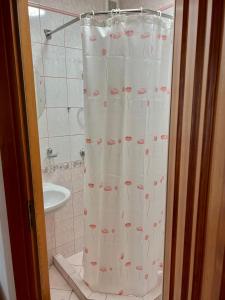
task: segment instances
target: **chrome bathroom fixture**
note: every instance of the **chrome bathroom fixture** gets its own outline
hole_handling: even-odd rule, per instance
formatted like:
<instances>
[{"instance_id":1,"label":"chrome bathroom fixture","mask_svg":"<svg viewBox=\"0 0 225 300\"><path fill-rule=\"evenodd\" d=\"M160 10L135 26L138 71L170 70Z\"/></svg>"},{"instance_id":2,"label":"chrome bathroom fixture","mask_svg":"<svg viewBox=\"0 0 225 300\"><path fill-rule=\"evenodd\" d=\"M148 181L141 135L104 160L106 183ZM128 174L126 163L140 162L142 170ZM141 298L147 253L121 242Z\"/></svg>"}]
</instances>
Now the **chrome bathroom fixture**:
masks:
<instances>
[{"instance_id":1,"label":"chrome bathroom fixture","mask_svg":"<svg viewBox=\"0 0 225 300\"><path fill-rule=\"evenodd\" d=\"M51 39L52 35L57 32L79 21L83 18L93 16L97 16L111 14L111 15L118 14L126 14L141 13L154 15L159 16L164 18L173 19L173 16L160 12L162 11L157 11L149 9L147 9L140 7L142 8L132 9L113 9L108 11L104 11L94 12L95 11L83 13L76 17L70 21L60 26L55 29L51 30L47 29L44 29L44 34L45 32L46 39Z\"/></svg>"},{"instance_id":2,"label":"chrome bathroom fixture","mask_svg":"<svg viewBox=\"0 0 225 300\"><path fill-rule=\"evenodd\" d=\"M53 149L51 148L47 148L47 158L54 158L58 156L58 154L57 153L53 153Z\"/></svg>"}]
</instances>

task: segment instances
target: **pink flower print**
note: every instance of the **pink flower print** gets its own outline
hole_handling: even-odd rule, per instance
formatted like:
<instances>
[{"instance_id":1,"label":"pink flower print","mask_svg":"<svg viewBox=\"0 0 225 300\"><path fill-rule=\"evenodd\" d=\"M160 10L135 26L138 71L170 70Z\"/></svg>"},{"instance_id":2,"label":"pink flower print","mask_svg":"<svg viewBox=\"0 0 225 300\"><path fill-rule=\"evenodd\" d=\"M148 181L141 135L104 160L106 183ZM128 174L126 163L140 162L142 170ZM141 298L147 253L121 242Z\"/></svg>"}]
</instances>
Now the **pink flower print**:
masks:
<instances>
[{"instance_id":1,"label":"pink flower print","mask_svg":"<svg viewBox=\"0 0 225 300\"><path fill-rule=\"evenodd\" d=\"M136 266L136 270L141 271L143 270L143 266L139 265L141 266Z\"/></svg>"},{"instance_id":2,"label":"pink flower print","mask_svg":"<svg viewBox=\"0 0 225 300\"><path fill-rule=\"evenodd\" d=\"M157 141L158 139L157 135L156 137L155 135L153 138L154 141Z\"/></svg>"},{"instance_id":3,"label":"pink flower print","mask_svg":"<svg viewBox=\"0 0 225 300\"><path fill-rule=\"evenodd\" d=\"M106 192L112 191L112 187L110 186L105 186L104 189L104 191L108 191Z\"/></svg>"},{"instance_id":4,"label":"pink flower print","mask_svg":"<svg viewBox=\"0 0 225 300\"><path fill-rule=\"evenodd\" d=\"M104 234L108 234L109 233L108 229L105 228L100 231Z\"/></svg>"},{"instance_id":5,"label":"pink flower print","mask_svg":"<svg viewBox=\"0 0 225 300\"><path fill-rule=\"evenodd\" d=\"M149 198L149 193L146 193L145 195L145 199L148 200Z\"/></svg>"},{"instance_id":6,"label":"pink flower print","mask_svg":"<svg viewBox=\"0 0 225 300\"><path fill-rule=\"evenodd\" d=\"M155 185L153 186L157 186L158 184L159 183L155 180L153 184Z\"/></svg>"},{"instance_id":7,"label":"pink flower print","mask_svg":"<svg viewBox=\"0 0 225 300\"><path fill-rule=\"evenodd\" d=\"M168 135L161 135L161 139L164 140L168 140Z\"/></svg>"},{"instance_id":8,"label":"pink flower print","mask_svg":"<svg viewBox=\"0 0 225 300\"><path fill-rule=\"evenodd\" d=\"M146 39L150 37L150 33L146 32L141 34L141 39Z\"/></svg>"},{"instance_id":9,"label":"pink flower print","mask_svg":"<svg viewBox=\"0 0 225 300\"><path fill-rule=\"evenodd\" d=\"M85 87L83 90L83 94L87 94L87 89Z\"/></svg>"},{"instance_id":10,"label":"pink flower print","mask_svg":"<svg viewBox=\"0 0 225 300\"><path fill-rule=\"evenodd\" d=\"M111 139L107 141L107 144L110 145L115 145L116 143L116 141L112 139Z\"/></svg>"},{"instance_id":11,"label":"pink flower print","mask_svg":"<svg viewBox=\"0 0 225 300\"><path fill-rule=\"evenodd\" d=\"M119 290L121 291L118 291L117 295L123 295L124 291L123 290Z\"/></svg>"},{"instance_id":12,"label":"pink flower print","mask_svg":"<svg viewBox=\"0 0 225 300\"><path fill-rule=\"evenodd\" d=\"M138 89L137 93L140 95L146 94L147 92L146 88L141 88L139 89Z\"/></svg>"},{"instance_id":13,"label":"pink flower print","mask_svg":"<svg viewBox=\"0 0 225 300\"><path fill-rule=\"evenodd\" d=\"M130 267L132 263L130 262L132 261L129 261L125 263L126 268L127 267Z\"/></svg>"},{"instance_id":14,"label":"pink flower print","mask_svg":"<svg viewBox=\"0 0 225 300\"><path fill-rule=\"evenodd\" d=\"M110 34L110 38L115 40L120 38L122 35L120 32L115 32L117 33L112 33Z\"/></svg>"},{"instance_id":15,"label":"pink flower print","mask_svg":"<svg viewBox=\"0 0 225 300\"><path fill-rule=\"evenodd\" d=\"M125 180L125 185L129 186L132 185L132 181L131 180L127 180L126 182Z\"/></svg>"},{"instance_id":16,"label":"pink flower print","mask_svg":"<svg viewBox=\"0 0 225 300\"><path fill-rule=\"evenodd\" d=\"M163 34L165 35L161 35L161 39L163 40L167 40L167 35Z\"/></svg>"},{"instance_id":17,"label":"pink flower print","mask_svg":"<svg viewBox=\"0 0 225 300\"><path fill-rule=\"evenodd\" d=\"M86 138L86 144L88 144L92 143L92 140L90 138Z\"/></svg>"},{"instance_id":18,"label":"pink flower print","mask_svg":"<svg viewBox=\"0 0 225 300\"><path fill-rule=\"evenodd\" d=\"M146 279L144 280L147 280L149 276L148 274L145 274L144 278Z\"/></svg>"},{"instance_id":19,"label":"pink flower print","mask_svg":"<svg viewBox=\"0 0 225 300\"><path fill-rule=\"evenodd\" d=\"M125 222L125 227L128 228L130 228L132 225L132 223L128 222L126 224Z\"/></svg>"},{"instance_id":20,"label":"pink flower print","mask_svg":"<svg viewBox=\"0 0 225 300\"><path fill-rule=\"evenodd\" d=\"M96 227L96 224L89 224L89 227L92 229L96 229L97 225Z\"/></svg>"},{"instance_id":21,"label":"pink flower print","mask_svg":"<svg viewBox=\"0 0 225 300\"><path fill-rule=\"evenodd\" d=\"M86 208L84 208L84 215L87 216L87 212L88 212Z\"/></svg>"},{"instance_id":22,"label":"pink flower print","mask_svg":"<svg viewBox=\"0 0 225 300\"><path fill-rule=\"evenodd\" d=\"M90 188L94 188L94 183L88 183L88 187Z\"/></svg>"},{"instance_id":23,"label":"pink flower print","mask_svg":"<svg viewBox=\"0 0 225 300\"><path fill-rule=\"evenodd\" d=\"M103 104L104 107L107 107L108 103L107 101L104 101Z\"/></svg>"},{"instance_id":24,"label":"pink flower print","mask_svg":"<svg viewBox=\"0 0 225 300\"><path fill-rule=\"evenodd\" d=\"M157 222L154 222L153 225L154 228L157 227Z\"/></svg>"},{"instance_id":25,"label":"pink flower print","mask_svg":"<svg viewBox=\"0 0 225 300\"><path fill-rule=\"evenodd\" d=\"M149 239L149 235L147 233L145 236L145 240L148 240Z\"/></svg>"},{"instance_id":26,"label":"pink flower print","mask_svg":"<svg viewBox=\"0 0 225 300\"><path fill-rule=\"evenodd\" d=\"M142 184L138 184L140 185L137 185L137 188L141 190L144 190L144 186Z\"/></svg>"},{"instance_id":27,"label":"pink flower print","mask_svg":"<svg viewBox=\"0 0 225 300\"><path fill-rule=\"evenodd\" d=\"M126 136L125 139L125 141L132 141L132 136Z\"/></svg>"},{"instance_id":28,"label":"pink flower print","mask_svg":"<svg viewBox=\"0 0 225 300\"><path fill-rule=\"evenodd\" d=\"M112 233L114 234L115 233L115 229L112 229Z\"/></svg>"},{"instance_id":29,"label":"pink flower print","mask_svg":"<svg viewBox=\"0 0 225 300\"><path fill-rule=\"evenodd\" d=\"M114 95L118 95L119 94L119 90L117 88L113 88L110 90L110 94L114 96Z\"/></svg>"},{"instance_id":30,"label":"pink flower print","mask_svg":"<svg viewBox=\"0 0 225 300\"><path fill-rule=\"evenodd\" d=\"M127 93L131 93L132 89L132 87L130 86L126 86L128 87L123 87L122 91Z\"/></svg>"},{"instance_id":31,"label":"pink flower print","mask_svg":"<svg viewBox=\"0 0 225 300\"><path fill-rule=\"evenodd\" d=\"M164 177L163 175L160 179L160 183L162 183L164 179Z\"/></svg>"},{"instance_id":32,"label":"pink flower print","mask_svg":"<svg viewBox=\"0 0 225 300\"><path fill-rule=\"evenodd\" d=\"M102 272L107 272L107 268L105 267L100 267L99 271L100 270Z\"/></svg>"},{"instance_id":33,"label":"pink flower print","mask_svg":"<svg viewBox=\"0 0 225 300\"><path fill-rule=\"evenodd\" d=\"M97 40L96 36L92 35L94 36L90 36L89 39L92 43L93 42Z\"/></svg>"},{"instance_id":34,"label":"pink flower print","mask_svg":"<svg viewBox=\"0 0 225 300\"><path fill-rule=\"evenodd\" d=\"M95 97L100 95L100 91L99 90L95 90L93 93L93 97L94 95Z\"/></svg>"},{"instance_id":35,"label":"pink flower print","mask_svg":"<svg viewBox=\"0 0 225 300\"><path fill-rule=\"evenodd\" d=\"M124 253L122 253L120 257L120 260L123 260L124 258Z\"/></svg>"},{"instance_id":36,"label":"pink flower print","mask_svg":"<svg viewBox=\"0 0 225 300\"><path fill-rule=\"evenodd\" d=\"M123 33L128 37L132 37L134 35L134 31L132 30L128 30Z\"/></svg>"},{"instance_id":37,"label":"pink flower print","mask_svg":"<svg viewBox=\"0 0 225 300\"><path fill-rule=\"evenodd\" d=\"M167 87L165 86L161 86L160 89L161 92L166 92L167 91Z\"/></svg>"},{"instance_id":38,"label":"pink flower print","mask_svg":"<svg viewBox=\"0 0 225 300\"><path fill-rule=\"evenodd\" d=\"M145 140L144 142L144 139L140 139L136 142L139 144L144 144Z\"/></svg>"},{"instance_id":39,"label":"pink flower print","mask_svg":"<svg viewBox=\"0 0 225 300\"><path fill-rule=\"evenodd\" d=\"M144 231L142 226L138 226L136 229L137 231L142 232Z\"/></svg>"},{"instance_id":40,"label":"pink flower print","mask_svg":"<svg viewBox=\"0 0 225 300\"><path fill-rule=\"evenodd\" d=\"M84 250L85 254L88 254L88 248L85 247Z\"/></svg>"},{"instance_id":41,"label":"pink flower print","mask_svg":"<svg viewBox=\"0 0 225 300\"><path fill-rule=\"evenodd\" d=\"M98 145L102 143L102 138L99 138L97 141L97 143Z\"/></svg>"},{"instance_id":42,"label":"pink flower print","mask_svg":"<svg viewBox=\"0 0 225 300\"><path fill-rule=\"evenodd\" d=\"M145 151L145 155L149 155L149 150L148 147Z\"/></svg>"},{"instance_id":43,"label":"pink flower print","mask_svg":"<svg viewBox=\"0 0 225 300\"><path fill-rule=\"evenodd\" d=\"M97 262L96 261L92 261L89 263L93 266L96 266L97 264Z\"/></svg>"},{"instance_id":44,"label":"pink flower print","mask_svg":"<svg viewBox=\"0 0 225 300\"><path fill-rule=\"evenodd\" d=\"M102 52L102 56L106 56L107 53L107 49L103 48L102 47L101 54Z\"/></svg>"}]
</instances>

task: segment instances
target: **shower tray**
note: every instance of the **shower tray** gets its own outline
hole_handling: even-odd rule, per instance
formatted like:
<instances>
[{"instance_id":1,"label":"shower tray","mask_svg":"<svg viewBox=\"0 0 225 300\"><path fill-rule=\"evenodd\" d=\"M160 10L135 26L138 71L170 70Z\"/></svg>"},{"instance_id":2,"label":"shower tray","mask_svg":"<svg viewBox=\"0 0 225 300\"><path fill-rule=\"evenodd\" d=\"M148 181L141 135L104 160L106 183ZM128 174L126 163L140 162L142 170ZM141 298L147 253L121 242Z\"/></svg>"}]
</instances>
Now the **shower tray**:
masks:
<instances>
[{"instance_id":1,"label":"shower tray","mask_svg":"<svg viewBox=\"0 0 225 300\"><path fill-rule=\"evenodd\" d=\"M101 293L93 292L83 280L83 271L82 260L83 252L80 252L68 258L64 258L61 254L56 255L53 259L53 263L57 269L71 287L74 292L80 300L162 300L162 286L161 284L151 290L148 294L143 297L116 295Z\"/></svg>"}]
</instances>

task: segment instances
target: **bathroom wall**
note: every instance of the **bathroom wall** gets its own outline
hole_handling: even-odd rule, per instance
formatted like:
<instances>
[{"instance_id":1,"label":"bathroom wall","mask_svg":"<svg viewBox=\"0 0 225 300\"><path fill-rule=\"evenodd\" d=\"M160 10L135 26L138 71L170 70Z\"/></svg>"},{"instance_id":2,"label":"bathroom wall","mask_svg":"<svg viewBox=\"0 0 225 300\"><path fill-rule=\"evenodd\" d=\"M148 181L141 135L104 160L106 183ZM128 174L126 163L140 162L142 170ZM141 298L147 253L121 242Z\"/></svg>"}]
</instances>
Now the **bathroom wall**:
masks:
<instances>
[{"instance_id":1,"label":"bathroom wall","mask_svg":"<svg viewBox=\"0 0 225 300\"><path fill-rule=\"evenodd\" d=\"M36 92L36 96L43 105L37 105L38 113L39 117L38 122L42 172L43 182L50 182L63 185L71 190L71 197L65 206L57 211L46 214L46 222L47 242L49 261L51 263L53 255L60 253L65 256L69 256L82 250L83 246L83 166L79 151L84 148L83 109L82 57L81 40L79 24L75 24L55 34L51 40L46 40L43 30L46 28L52 29L72 19L72 17L61 13L57 13L46 9L41 9L34 7L29 7L29 14ZM77 13L93 9L100 10L105 8L105 0L91 1L61 1L41 0L35 2L51 9L55 8L65 11ZM57 157L53 159L47 159L47 148L52 148Z\"/></svg>"}]
</instances>

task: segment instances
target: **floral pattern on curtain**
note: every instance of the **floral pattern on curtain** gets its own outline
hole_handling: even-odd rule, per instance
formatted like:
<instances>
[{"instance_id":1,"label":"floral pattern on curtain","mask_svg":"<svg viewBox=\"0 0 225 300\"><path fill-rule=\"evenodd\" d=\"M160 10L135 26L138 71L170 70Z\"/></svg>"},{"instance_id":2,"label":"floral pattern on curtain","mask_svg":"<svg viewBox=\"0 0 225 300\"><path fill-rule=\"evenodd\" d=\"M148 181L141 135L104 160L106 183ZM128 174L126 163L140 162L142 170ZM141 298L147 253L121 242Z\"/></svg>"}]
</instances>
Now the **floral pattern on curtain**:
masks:
<instances>
[{"instance_id":1,"label":"floral pattern on curtain","mask_svg":"<svg viewBox=\"0 0 225 300\"><path fill-rule=\"evenodd\" d=\"M84 267L84 279L93 291L125 295L131 295L142 296L162 282L164 246L164 237L167 167L168 135L170 108L171 71L172 59L173 21L155 16L138 14L128 16L116 15L100 21L97 17L85 18L82 25L82 31L84 66L84 89L86 136L85 181L84 195L85 207L84 212L85 242L83 263Z\"/></svg>"}]
</instances>

